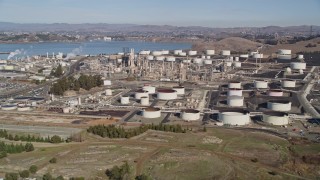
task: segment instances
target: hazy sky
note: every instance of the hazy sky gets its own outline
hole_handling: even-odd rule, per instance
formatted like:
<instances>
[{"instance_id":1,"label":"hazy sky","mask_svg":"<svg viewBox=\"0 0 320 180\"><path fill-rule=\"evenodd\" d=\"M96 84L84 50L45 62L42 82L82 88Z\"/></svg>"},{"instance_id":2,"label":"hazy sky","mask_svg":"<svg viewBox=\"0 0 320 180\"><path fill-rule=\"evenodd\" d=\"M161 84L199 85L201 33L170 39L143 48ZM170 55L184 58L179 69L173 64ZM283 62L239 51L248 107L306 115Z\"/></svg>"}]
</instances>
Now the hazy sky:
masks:
<instances>
[{"instance_id":1,"label":"hazy sky","mask_svg":"<svg viewBox=\"0 0 320 180\"><path fill-rule=\"evenodd\" d=\"M282 26L295 25L320 25L320 0L0 0L0 22L6 22L29 23L124 23L143 24L166 25L189 26L228 27L255 26L259 26L278 25Z\"/></svg>"}]
</instances>

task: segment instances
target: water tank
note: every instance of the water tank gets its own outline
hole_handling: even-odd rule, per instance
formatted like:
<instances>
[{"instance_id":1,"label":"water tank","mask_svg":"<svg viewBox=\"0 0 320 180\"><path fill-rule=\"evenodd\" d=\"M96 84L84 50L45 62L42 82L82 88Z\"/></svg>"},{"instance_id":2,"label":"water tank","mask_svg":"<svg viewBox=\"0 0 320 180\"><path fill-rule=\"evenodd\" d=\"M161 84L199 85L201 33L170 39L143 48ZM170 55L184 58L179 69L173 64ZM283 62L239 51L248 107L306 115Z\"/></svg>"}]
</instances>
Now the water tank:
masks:
<instances>
[{"instance_id":1,"label":"water tank","mask_svg":"<svg viewBox=\"0 0 320 180\"><path fill-rule=\"evenodd\" d=\"M272 101L268 101L267 104L267 108L274 111L278 111L283 112L290 111L291 109L291 103L290 101L280 100L270 100Z\"/></svg>"},{"instance_id":2,"label":"water tank","mask_svg":"<svg viewBox=\"0 0 320 180\"><path fill-rule=\"evenodd\" d=\"M221 53L221 55L226 56L230 56L231 55L231 51L229 50L222 50Z\"/></svg>"},{"instance_id":3,"label":"water tank","mask_svg":"<svg viewBox=\"0 0 320 180\"><path fill-rule=\"evenodd\" d=\"M193 109L185 109L187 110L182 110L182 113L181 111L180 116L183 120L188 121L195 121L200 119L200 111Z\"/></svg>"},{"instance_id":4,"label":"water tank","mask_svg":"<svg viewBox=\"0 0 320 180\"><path fill-rule=\"evenodd\" d=\"M149 107L142 110L142 116L145 118L157 118L161 117L161 112L160 108L157 108Z\"/></svg>"},{"instance_id":5,"label":"water tank","mask_svg":"<svg viewBox=\"0 0 320 180\"><path fill-rule=\"evenodd\" d=\"M240 96L229 96L227 99L227 105L233 107L238 107L243 106L244 102L244 98Z\"/></svg>"},{"instance_id":6,"label":"water tank","mask_svg":"<svg viewBox=\"0 0 320 180\"><path fill-rule=\"evenodd\" d=\"M130 100L129 102L129 96L121 96L120 101L120 103L124 105L129 104Z\"/></svg>"},{"instance_id":7,"label":"water tank","mask_svg":"<svg viewBox=\"0 0 320 180\"><path fill-rule=\"evenodd\" d=\"M231 88L229 89L227 94L229 95L227 96L242 96L242 91L244 90L236 88L235 88Z\"/></svg>"},{"instance_id":8,"label":"water tank","mask_svg":"<svg viewBox=\"0 0 320 180\"><path fill-rule=\"evenodd\" d=\"M146 97L141 97L140 102L142 106L149 106L149 96L144 96Z\"/></svg>"},{"instance_id":9,"label":"water tank","mask_svg":"<svg viewBox=\"0 0 320 180\"><path fill-rule=\"evenodd\" d=\"M209 56L215 55L215 50L206 50L206 55L211 55Z\"/></svg>"},{"instance_id":10,"label":"water tank","mask_svg":"<svg viewBox=\"0 0 320 180\"><path fill-rule=\"evenodd\" d=\"M257 80L258 81L254 81L254 87L258 89L267 89L268 87L268 82L267 81Z\"/></svg>"}]
</instances>

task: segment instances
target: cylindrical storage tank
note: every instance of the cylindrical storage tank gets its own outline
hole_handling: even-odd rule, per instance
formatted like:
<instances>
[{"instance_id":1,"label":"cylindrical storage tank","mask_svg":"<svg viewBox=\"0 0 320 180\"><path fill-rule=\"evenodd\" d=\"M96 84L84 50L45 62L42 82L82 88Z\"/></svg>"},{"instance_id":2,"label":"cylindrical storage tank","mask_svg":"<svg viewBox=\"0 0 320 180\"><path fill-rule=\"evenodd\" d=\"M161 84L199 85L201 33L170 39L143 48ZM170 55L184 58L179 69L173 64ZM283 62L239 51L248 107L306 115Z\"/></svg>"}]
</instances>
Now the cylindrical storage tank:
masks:
<instances>
[{"instance_id":1,"label":"cylindrical storage tank","mask_svg":"<svg viewBox=\"0 0 320 180\"><path fill-rule=\"evenodd\" d=\"M117 59L117 63L122 63L122 59Z\"/></svg>"},{"instance_id":2,"label":"cylindrical storage tank","mask_svg":"<svg viewBox=\"0 0 320 180\"><path fill-rule=\"evenodd\" d=\"M247 54L242 54L238 57L243 58L248 58L250 56Z\"/></svg>"},{"instance_id":3,"label":"cylindrical storage tank","mask_svg":"<svg viewBox=\"0 0 320 180\"><path fill-rule=\"evenodd\" d=\"M215 55L215 50L206 50L206 55L211 55L209 56Z\"/></svg>"},{"instance_id":4,"label":"cylindrical storage tank","mask_svg":"<svg viewBox=\"0 0 320 180\"><path fill-rule=\"evenodd\" d=\"M200 119L200 112L199 110L191 109L185 109L187 110L182 110L182 113L181 111L180 116L183 120L188 121L195 121Z\"/></svg>"},{"instance_id":5,"label":"cylindrical storage tank","mask_svg":"<svg viewBox=\"0 0 320 180\"><path fill-rule=\"evenodd\" d=\"M233 89L231 88L241 89L241 82L237 81L232 81L228 83L228 88L230 88Z\"/></svg>"},{"instance_id":6,"label":"cylindrical storage tank","mask_svg":"<svg viewBox=\"0 0 320 180\"><path fill-rule=\"evenodd\" d=\"M186 59L181 62L185 63L189 63L193 62L189 59Z\"/></svg>"},{"instance_id":7,"label":"cylindrical storage tank","mask_svg":"<svg viewBox=\"0 0 320 180\"><path fill-rule=\"evenodd\" d=\"M267 108L274 111L278 111L283 112L290 111L291 109L291 103L290 101L280 100L271 100L273 101L268 101L267 104Z\"/></svg>"},{"instance_id":8,"label":"cylindrical storage tank","mask_svg":"<svg viewBox=\"0 0 320 180\"><path fill-rule=\"evenodd\" d=\"M297 59L302 60L304 59L304 55L299 54L297 57Z\"/></svg>"},{"instance_id":9,"label":"cylindrical storage tank","mask_svg":"<svg viewBox=\"0 0 320 180\"><path fill-rule=\"evenodd\" d=\"M148 57L147 55L147 60L151 60L150 61L154 60L154 56L150 55Z\"/></svg>"},{"instance_id":10,"label":"cylindrical storage tank","mask_svg":"<svg viewBox=\"0 0 320 180\"><path fill-rule=\"evenodd\" d=\"M142 55L149 55L150 53L150 51L142 50L142 52L141 50L139 54Z\"/></svg>"},{"instance_id":11,"label":"cylindrical storage tank","mask_svg":"<svg viewBox=\"0 0 320 180\"><path fill-rule=\"evenodd\" d=\"M183 56L183 57L187 55L187 53L185 52L181 52L180 51L179 56Z\"/></svg>"},{"instance_id":12,"label":"cylindrical storage tank","mask_svg":"<svg viewBox=\"0 0 320 180\"><path fill-rule=\"evenodd\" d=\"M211 59L211 56L206 56L206 59Z\"/></svg>"},{"instance_id":13,"label":"cylindrical storage tank","mask_svg":"<svg viewBox=\"0 0 320 180\"><path fill-rule=\"evenodd\" d=\"M7 111L16 110L17 109L17 105L11 104L7 105L5 105L1 106L1 110Z\"/></svg>"},{"instance_id":14,"label":"cylindrical storage tank","mask_svg":"<svg viewBox=\"0 0 320 180\"><path fill-rule=\"evenodd\" d=\"M244 102L244 98L240 96L230 96L227 98L227 102L228 106L234 107L238 107L243 106Z\"/></svg>"},{"instance_id":15,"label":"cylindrical storage tank","mask_svg":"<svg viewBox=\"0 0 320 180\"><path fill-rule=\"evenodd\" d=\"M142 88L143 90L148 92L148 94L154 94L156 90L157 89L153 86L145 86Z\"/></svg>"},{"instance_id":16,"label":"cylindrical storage tank","mask_svg":"<svg viewBox=\"0 0 320 180\"><path fill-rule=\"evenodd\" d=\"M288 125L289 123L289 118L287 113L272 111L274 112L264 112L263 115L263 121L270 124L275 125L283 126L284 125Z\"/></svg>"},{"instance_id":17,"label":"cylindrical storage tank","mask_svg":"<svg viewBox=\"0 0 320 180\"><path fill-rule=\"evenodd\" d=\"M258 89L267 89L268 87L268 82L266 81L262 81L256 80L258 81L254 81L254 87Z\"/></svg>"},{"instance_id":18,"label":"cylindrical storage tank","mask_svg":"<svg viewBox=\"0 0 320 180\"><path fill-rule=\"evenodd\" d=\"M107 96L112 96L112 90L110 89L106 89L105 94Z\"/></svg>"},{"instance_id":19,"label":"cylindrical storage tank","mask_svg":"<svg viewBox=\"0 0 320 180\"><path fill-rule=\"evenodd\" d=\"M229 95L227 96L242 96L242 91L244 90L236 88L235 88L231 88L229 89L227 94Z\"/></svg>"},{"instance_id":20,"label":"cylindrical storage tank","mask_svg":"<svg viewBox=\"0 0 320 180\"><path fill-rule=\"evenodd\" d=\"M194 64L202 64L203 60L204 59L198 58L194 58L193 61Z\"/></svg>"},{"instance_id":21,"label":"cylindrical storage tank","mask_svg":"<svg viewBox=\"0 0 320 180\"><path fill-rule=\"evenodd\" d=\"M283 60L289 60L293 57L290 55L280 55L280 53L277 57L278 59Z\"/></svg>"},{"instance_id":22,"label":"cylindrical storage tank","mask_svg":"<svg viewBox=\"0 0 320 180\"><path fill-rule=\"evenodd\" d=\"M291 69L300 70L300 69L305 70L306 68L306 63L302 62L291 62L290 65Z\"/></svg>"},{"instance_id":23,"label":"cylindrical storage tank","mask_svg":"<svg viewBox=\"0 0 320 180\"><path fill-rule=\"evenodd\" d=\"M111 81L112 80L104 80L103 82L104 86L108 86L112 84Z\"/></svg>"},{"instance_id":24,"label":"cylindrical storage tank","mask_svg":"<svg viewBox=\"0 0 320 180\"><path fill-rule=\"evenodd\" d=\"M141 97L140 102L142 106L149 106L149 97L147 96L145 97Z\"/></svg>"},{"instance_id":25,"label":"cylindrical storage tank","mask_svg":"<svg viewBox=\"0 0 320 180\"><path fill-rule=\"evenodd\" d=\"M155 58L157 59L155 60L160 61L164 61L165 57L163 56L159 56Z\"/></svg>"},{"instance_id":26,"label":"cylindrical storage tank","mask_svg":"<svg viewBox=\"0 0 320 180\"><path fill-rule=\"evenodd\" d=\"M139 99L140 101L141 97L149 96L148 95L148 91L142 90L144 89L140 89L136 91L135 94L135 99Z\"/></svg>"},{"instance_id":27,"label":"cylindrical storage tank","mask_svg":"<svg viewBox=\"0 0 320 180\"><path fill-rule=\"evenodd\" d=\"M188 55L190 56L194 56L197 55L197 51L196 51L190 50L192 51L188 51Z\"/></svg>"},{"instance_id":28,"label":"cylindrical storage tank","mask_svg":"<svg viewBox=\"0 0 320 180\"><path fill-rule=\"evenodd\" d=\"M278 52L278 54L285 55L291 55L291 50L285 49L279 49Z\"/></svg>"},{"instance_id":29,"label":"cylindrical storage tank","mask_svg":"<svg viewBox=\"0 0 320 180\"><path fill-rule=\"evenodd\" d=\"M178 86L171 88L177 92L177 95L184 95L185 93L185 88L182 86Z\"/></svg>"},{"instance_id":30,"label":"cylindrical storage tank","mask_svg":"<svg viewBox=\"0 0 320 180\"><path fill-rule=\"evenodd\" d=\"M63 109L63 113L70 113L70 108L68 107L64 107Z\"/></svg>"},{"instance_id":31,"label":"cylindrical storage tank","mask_svg":"<svg viewBox=\"0 0 320 180\"><path fill-rule=\"evenodd\" d=\"M282 80L281 83L282 87L285 88L292 88L296 87L296 81L294 80Z\"/></svg>"},{"instance_id":32,"label":"cylindrical storage tank","mask_svg":"<svg viewBox=\"0 0 320 180\"><path fill-rule=\"evenodd\" d=\"M223 122L223 124L228 125L237 126L241 126L246 125L250 123L250 116L249 112L245 111L241 111L237 112L220 112L218 115L219 120Z\"/></svg>"},{"instance_id":33,"label":"cylindrical storage tank","mask_svg":"<svg viewBox=\"0 0 320 180\"><path fill-rule=\"evenodd\" d=\"M230 56L229 59L231 61L233 61L234 57L233 59L233 56Z\"/></svg>"},{"instance_id":34,"label":"cylindrical storage tank","mask_svg":"<svg viewBox=\"0 0 320 180\"><path fill-rule=\"evenodd\" d=\"M258 54L258 52L250 52L250 56L252 56L253 58L254 54Z\"/></svg>"},{"instance_id":35,"label":"cylindrical storage tank","mask_svg":"<svg viewBox=\"0 0 320 180\"><path fill-rule=\"evenodd\" d=\"M142 116L145 118L157 118L161 117L161 112L160 108L157 108L149 107L142 110Z\"/></svg>"},{"instance_id":36,"label":"cylindrical storage tank","mask_svg":"<svg viewBox=\"0 0 320 180\"><path fill-rule=\"evenodd\" d=\"M222 50L221 53L221 55L226 56L230 56L231 54L230 50Z\"/></svg>"},{"instance_id":37,"label":"cylindrical storage tank","mask_svg":"<svg viewBox=\"0 0 320 180\"><path fill-rule=\"evenodd\" d=\"M208 59L205 59L204 62L205 65L212 65L212 60Z\"/></svg>"},{"instance_id":38,"label":"cylindrical storage tank","mask_svg":"<svg viewBox=\"0 0 320 180\"><path fill-rule=\"evenodd\" d=\"M239 68L241 67L241 62L237 61L232 63L234 64L234 67Z\"/></svg>"},{"instance_id":39,"label":"cylindrical storage tank","mask_svg":"<svg viewBox=\"0 0 320 180\"><path fill-rule=\"evenodd\" d=\"M268 92L268 96L279 97L283 96L283 91L282 90L272 89L274 90L269 90Z\"/></svg>"},{"instance_id":40,"label":"cylindrical storage tank","mask_svg":"<svg viewBox=\"0 0 320 180\"><path fill-rule=\"evenodd\" d=\"M257 53L258 54L254 54L253 57L254 58L258 58L259 59L263 58L263 54Z\"/></svg>"},{"instance_id":41,"label":"cylindrical storage tank","mask_svg":"<svg viewBox=\"0 0 320 180\"><path fill-rule=\"evenodd\" d=\"M171 89L159 89L157 92L157 98L161 100L172 100L177 99L177 92L175 90Z\"/></svg>"},{"instance_id":42,"label":"cylindrical storage tank","mask_svg":"<svg viewBox=\"0 0 320 180\"><path fill-rule=\"evenodd\" d=\"M239 61L239 57L235 57L235 60L236 62Z\"/></svg>"},{"instance_id":43,"label":"cylindrical storage tank","mask_svg":"<svg viewBox=\"0 0 320 180\"><path fill-rule=\"evenodd\" d=\"M162 55L162 51L153 51L152 54L154 56L161 56Z\"/></svg>"},{"instance_id":44,"label":"cylindrical storage tank","mask_svg":"<svg viewBox=\"0 0 320 180\"><path fill-rule=\"evenodd\" d=\"M120 103L124 105L129 104L129 96L121 96L120 101Z\"/></svg>"},{"instance_id":45,"label":"cylindrical storage tank","mask_svg":"<svg viewBox=\"0 0 320 180\"><path fill-rule=\"evenodd\" d=\"M181 50L174 50L174 55L178 55L184 51Z\"/></svg>"},{"instance_id":46,"label":"cylindrical storage tank","mask_svg":"<svg viewBox=\"0 0 320 180\"><path fill-rule=\"evenodd\" d=\"M162 50L161 53L162 51L162 55L168 55L169 54L169 50Z\"/></svg>"},{"instance_id":47,"label":"cylindrical storage tank","mask_svg":"<svg viewBox=\"0 0 320 180\"><path fill-rule=\"evenodd\" d=\"M202 55L201 58L204 59L206 58L205 55Z\"/></svg>"},{"instance_id":48,"label":"cylindrical storage tank","mask_svg":"<svg viewBox=\"0 0 320 180\"><path fill-rule=\"evenodd\" d=\"M173 62L177 59L175 57L169 56L171 57L166 57L166 61L171 62Z\"/></svg>"},{"instance_id":49,"label":"cylindrical storage tank","mask_svg":"<svg viewBox=\"0 0 320 180\"><path fill-rule=\"evenodd\" d=\"M231 67L232 66L232 62L230 61L226 61L228 62L225 62L227 67Z\"/></svg>"},{"instance_id":50,"label":"cylindrical storage tank","mask_svg":"<svg viewBox=\"0 0 320 180\"><path fill-rule=\"evenodd\" d=\"M18 106L17 109L17 111L30 111L33 109L29 106Z\"/></svg>"}]
</instances>

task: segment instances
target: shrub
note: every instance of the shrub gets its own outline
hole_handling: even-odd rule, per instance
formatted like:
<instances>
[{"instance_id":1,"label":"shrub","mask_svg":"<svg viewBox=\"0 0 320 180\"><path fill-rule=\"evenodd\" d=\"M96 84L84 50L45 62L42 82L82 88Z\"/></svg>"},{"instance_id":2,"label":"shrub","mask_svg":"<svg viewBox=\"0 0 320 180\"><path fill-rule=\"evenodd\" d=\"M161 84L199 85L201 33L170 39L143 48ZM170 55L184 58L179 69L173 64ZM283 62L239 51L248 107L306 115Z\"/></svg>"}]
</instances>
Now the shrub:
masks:
<instances>
[{"instance_id":1,"label":"shrub","mask_svg":"<svg viewBox=\"0 0 320 180\"><path fill-rule=\"evenodd\" d=\"M55 157L51 159L48 161L51 163L57 163L57 159Z\"/></svg>"},{"instance_id":2,"label":"shrub","mask_svg":"<svg viewBox=\"0 0 320 180\"><path fill-rule=\"evenodd\" d=\"M28 152L30 152L34 150L34 147L32 143L26 143L25 147L25 151Z\"/></svg>"},{"instance_id":3,"label":"shrub","mask_svg":"<svg viewBox=\"0 0 320 180\"><path fill-rule=\"evenodd\" d=\"M38 171L38 167L36 165L32 165L32 167L31 165L29 169L30 173L34 174Z\"/></svg>"},{"instance_id":4,"label":"shrub","mask_svg":"<svg viewBox=\"0 0 320 180\"><path fill-rule=\"evenodd\" d=\"M6 173L5 176L5 180L18 180L18 174L16 173Z\"/></svg>"},{"instance_id":5,"label":"shrub","mask_svg":"<svg viewBox=\"0 0 320 180\"><path fill-rule=\"evenodd\" d=\"M61 143L62 141L61 137L56 135L55 135L51 137L50 142L53 143Z\"/></svg>"},{"instance_id":6,"label":"shrub","mask_svg":"<svg viewBox=\"0 0 320 180\"><path fill-rule=\"evenodd\" d=\"M29 171L28 170L24 170L20 172L19 173L20 177L24 178L28 178L29 176Z\"/></svg>"}]
</instances>

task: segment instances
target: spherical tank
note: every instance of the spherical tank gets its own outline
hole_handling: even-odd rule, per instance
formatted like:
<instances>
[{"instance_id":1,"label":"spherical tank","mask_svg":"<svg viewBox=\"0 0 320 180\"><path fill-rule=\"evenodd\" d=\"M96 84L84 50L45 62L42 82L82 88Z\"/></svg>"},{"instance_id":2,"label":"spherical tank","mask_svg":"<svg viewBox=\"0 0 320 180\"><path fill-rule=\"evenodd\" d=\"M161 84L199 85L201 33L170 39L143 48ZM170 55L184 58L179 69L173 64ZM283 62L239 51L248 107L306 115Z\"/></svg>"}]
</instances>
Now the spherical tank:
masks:
<instances>
[{"instance_id":1,"label":"spherical tank","mask_svg":"<svg viewBox=\"0 0 320 180\"><path fill-rule=\"evenodd\" d=\"M238 107L243 106L244 102L244 98L240 96L230 96L227 98L227 102L228 106L234 107Z\"/></svg>"},{"instance_id":2,"label":"spherical tank","mask_svg":"<svg viewBox=\"0 0 320 180\"><path fill-rule=\"evenodd\" d=\"M149 106L149 97L147 96L143 97L141 97L140 102L142 106Z\"/></svg>"},{"instance_id":3,"label":"spherical tank","mask_svg":"<svg viewBox=\"0 0 320 180\"><path fill-rule=\"evenodd\" d=\"M289 118L287 113L279 112L273 111L275 112L264 112L263 117L263 121L270 124L275 125L283 126L284 125L288 125L289 123Z\"/></svg>"},{"instance_id":4,"label":"spherical tank","mask_svg":"<svg viewBox=\"0 0 320 180\"><path fill-rule=\"evenodd\" d=\"M306 63L302 62L291 62L290 65L291 68L297 70L303 69L302 70L306 69Z\"/></svg>"},{"instance_id":5,"label":"spherical tank","mask_svg":"<svg viewBox=\"0 0 320 180\"><path fill-rule=\"evenodd\" d=\"M110 89L106 89L105 94L107 96L112 96L112 90Z\"/></svg>"},{"instance_id":6,"label":"spherical tank","mask_svg":"<svg viewBox=\"0 0 320 180\"><path fill-rule=\"evenodd\" d=\"M290 111L291 109L291 102L289 101L273 100L272 101L268 101L267 104L267 108L274 111L278 111L283 112Z\"/></svg>"},{"instance_id":7,"label":"spherical tank","mask_svg":"<svg viewBox=\"0 0 320 180\"><path fill-rule=\"evenodd\" d=\"M250 123L250 116L249 112L220 112L218 116L219 120L223 122L223 124L227 125L240 126L246 125Z\"/></svg>"},{"instance_id":8,"label":"spherical tank","mask_svg":"<svg viewBox=\"0 0 320 180\"><path fill-rule=\"evenodd\" d=\"M254 81L254 87L258 89L267 89L268 87L268 82L266 81L261 81L257 80L259 81Z\"/></svg>"},{"instance_id":9,"label":"spherical tank","mask_svg":"<svg viewBox=\"0 0 320 180\"><path fill-rule=\"evenodd\" d=\"M166 61L171 62L173 62L177 59L175 57L169 56L171 57L166 57Z\"/></svg>"},{"instance_id":10,"label":"spherical tank","mask_svg":"<svg viewBox=\"0 0 320 180\"><path fill-rule=\"evenodd\" d=\"M215 55L215 50L206 50L206 55L211 55L209 56Z\"/></svg>"},{"instance_id":11,"label":"spherical tank","mask_svg":"<svg viewBox=\"0 0 320 180\"><path fill-rule=\"evenodd\" d=\"M161 112L160 108L157 108L150 107L146 108L142 110L142 114L144 118L157 118L161 117Z\"/></svg>"},{"instance_id":12,"label":"spherical tank","mask_svg":"<svg viewBox=\"0 0 320 180\"><path fill-rule=\"evenodd\" d=\"M178 55L184 51L181 50L174 50L174 55Z\"/></svg>"},{"instance_id":13,"label":"spherical tank","mask_svg":"<svg viewBox=\"0 0 320 180\"><path fill-rule=\"evenodd\" d=\"M172 100L177 99L177 92L175 90L171 89L159 89L157 92L157 98L161 100Z\"/></svg>"},{"instance_id":14,"label":"spherical tank","mask_svg":"<svg viewBox=\"0 0 320 180\"><path fill-rule=\"evenodd\" d=\"M268 96L279 97L283 96L283 91L282 90L272 89L274 90L269 90L268 92Z\"/></svg>"},{"instance_id":15,"label":"spherical tank","mask_svg":"<svg viewBox=\"0 0 320 180\"><path fill-rule=\"evenodd\" d=\"M188 52L188 54L189 56L193 56L197 55L197 51L194 51L192 50Z\"/></svg>"},{"instance_id":16,"label":"spherical tank","mask_svg":"<svg viewBox=\"0 0 320 180\"><path fill-rule=\"evenodd\" d=\"M228 96L242 96L242 89L235 88L232 88L228 89Z\"/></svg>"},{"instance_id":17,"label":"spherical tank","mask_svg":"<svg viewBox=\"0 0 320 180\"><path fill-rule=\"evenodd\" d=\"M195 121L200 119L200 111L193 109L185 109L187 110L183 110L180 114L180 116L183 120L188 121Z\"/></svg>"},{"instance_id":18,"label":"spherical tank","mask_svg":"<svg viewBox=\"0 0 320 180\"><path fill-rule=\"evenodd\" d=\"M184 95L185 93L185 88L182 86L178 86L171 88L176 91L177 95Z\"/></svg>"},{"instance_id":19,"label":"spherical tank","mask_svg":"<svg viewBox=\"0 0 320 180\"><path fill-rule=\"evenodd\" d=\"M237 81L232 81L228 83L228 88L230 88L241 89L241 82Z\"/></svg>"},{"instance_id":20,"label":"spherical tank","mask_svg":"<svg viewBox=\"0 0 320 180\"><path fill-rule=\"evenodd\" d=\"M149 96L148 95L148 91L142 90L144 89L140 89L136 91L135 94L135 99L139 99L140 101L141 97Z\"/></svg>"},{"instance_id":21,"label":"spherical tank","mask_svg":"<svg viewBox=\"0 0 320 180\"><path fill-rule=\"evenodd\" d=\"M282 87L287 88L291 88L296 87L296 81L294 80L282 80L281 83Z\"/></svg>"},{"instance_id":22,"label":"spherical tank","mask_svg":"<svg viewBox=\"0 0 320 180\"><path fill-rule=\"evenodd\" d=\"M230 50L222 50L221 53L221 55L226 56L230 56L231 53Z\"/></svg>"},{"instance_id":23,"label":"spherical tank","mask_svg":"<svg viewBox=\"0 0 320 180\"><path fill-rule=\"evenodd\" d=\"M120 103L124 105L129 104L129 96L121 96L120 101Z\"/></svg>"},{"instance_id":24,"label":"spherical tank","mask_svg":"<svg viewBox=\"0 0 320 180\"><path fill-rule=\"evenodd\" d=\"M153 86L143 86L142 90L143 89L145 91L146 91L150 94L154 94L155 93L155 89L157 89Z\"/></svg>"}]
</instances>

